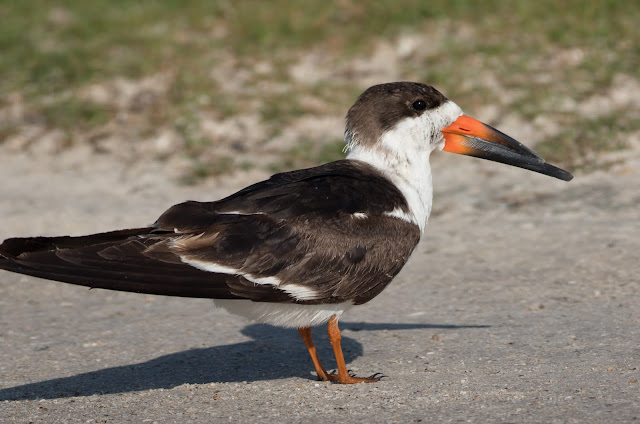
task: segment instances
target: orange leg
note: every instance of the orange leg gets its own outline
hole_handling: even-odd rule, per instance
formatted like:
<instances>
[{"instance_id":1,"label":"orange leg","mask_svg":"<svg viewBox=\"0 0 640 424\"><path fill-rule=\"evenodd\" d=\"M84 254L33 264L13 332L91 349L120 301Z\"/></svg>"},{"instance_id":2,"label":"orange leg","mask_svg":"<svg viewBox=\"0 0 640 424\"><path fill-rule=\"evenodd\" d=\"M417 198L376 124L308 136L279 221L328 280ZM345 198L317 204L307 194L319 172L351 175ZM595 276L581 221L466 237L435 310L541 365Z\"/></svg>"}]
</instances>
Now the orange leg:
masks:
<instances>
[{"instance_id":1,"label":"orange leg","mask_svg":"<svg viewBox=\"0 0 640 424\"><path fill-rule=\"evenodd\" d=\"M338 325L338 320L335 315L328 320L328 335L334 351L338 369L337 375L333 373L328 375L329 379L333 381L337 381L342 384L365 383L376 382L380 380L380 377L376 377L377 373L367 378L361 378L350 375L347 369L341 347L341 334Z\"/></svg>"},{"instance_id":2,"label":"orange leg","mask_svg":"<svg viewBox=\"0 0 640 424\"><path fill-rule=\"evenodd\" d=\"M311 327L303 327L297 329L306 345L312 360L316 371L318 380L330 381L332 379L322 366L317 354L312 338L311 333Z\"/></svg>"}]
</instances>

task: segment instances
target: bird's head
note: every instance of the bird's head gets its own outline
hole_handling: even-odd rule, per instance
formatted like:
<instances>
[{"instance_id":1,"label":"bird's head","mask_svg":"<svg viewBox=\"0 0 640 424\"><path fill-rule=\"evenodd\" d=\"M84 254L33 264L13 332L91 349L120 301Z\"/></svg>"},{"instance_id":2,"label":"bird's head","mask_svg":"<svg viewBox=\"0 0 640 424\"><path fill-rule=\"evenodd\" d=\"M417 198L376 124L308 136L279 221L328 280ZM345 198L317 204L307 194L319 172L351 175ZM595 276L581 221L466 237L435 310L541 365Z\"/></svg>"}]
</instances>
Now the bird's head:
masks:
<instances>
[{"instance_id":1,"label":"bird's head","mask_svg":"<svg viewBox=\"0 0 640 424\"><path fill-rule=\"evenodd\" d=\"M473 156L522 168L568 181L572 179L572 174L547 163L531 150L514 139L487 125L464 114L460 108L434 88L425 84L410 82L397 82L377 85L369 88L359 97L347 114L345 135L346 151L361 156L363 152L375 150L384 152L385 156L395 158L399 161L411 161L415 156L424 155L428 158L431 151L439 149L449 152Z\"/></svg>"}]
</instances>

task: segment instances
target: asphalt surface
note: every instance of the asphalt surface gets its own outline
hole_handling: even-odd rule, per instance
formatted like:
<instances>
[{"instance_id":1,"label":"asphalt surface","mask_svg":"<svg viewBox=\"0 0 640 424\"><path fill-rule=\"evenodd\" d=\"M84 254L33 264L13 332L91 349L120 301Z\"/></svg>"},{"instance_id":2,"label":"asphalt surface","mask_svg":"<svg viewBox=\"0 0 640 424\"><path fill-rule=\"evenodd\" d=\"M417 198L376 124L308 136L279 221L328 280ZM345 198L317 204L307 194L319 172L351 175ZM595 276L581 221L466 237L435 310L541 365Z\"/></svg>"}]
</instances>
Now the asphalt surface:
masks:
<instances>
[{"instance_id":1,"label":"asphalt surface","mask_svg":"<svg viewBox=\"0 0 640 424\"><path fill-rule=\"evenodd\" d=\"M0 272L0 422L339 422L611 423L640 421L640 173L637 163L585 176L566 183L528 172L466 158L448 156L435 162L436 203L423 241L396 281L373 301L344 315L342 322L344 351L349 368L362 377L381 371L386 377L378 383L345 386L315 381L312 364L296 331L255 324L213 308L209 300L172 298L94 290ZM191 198L210 201L238 187L217 186L179 187L149 175L141 180L110 171L110 164L92 170L32 169L27 162L12 162L11 176L5 160L0 172L0 238L19 235L79 234L151 223L169 205ZM329 368L334 360L324 327L313 330L320 356Z\"/></svg>"}]
</instances>

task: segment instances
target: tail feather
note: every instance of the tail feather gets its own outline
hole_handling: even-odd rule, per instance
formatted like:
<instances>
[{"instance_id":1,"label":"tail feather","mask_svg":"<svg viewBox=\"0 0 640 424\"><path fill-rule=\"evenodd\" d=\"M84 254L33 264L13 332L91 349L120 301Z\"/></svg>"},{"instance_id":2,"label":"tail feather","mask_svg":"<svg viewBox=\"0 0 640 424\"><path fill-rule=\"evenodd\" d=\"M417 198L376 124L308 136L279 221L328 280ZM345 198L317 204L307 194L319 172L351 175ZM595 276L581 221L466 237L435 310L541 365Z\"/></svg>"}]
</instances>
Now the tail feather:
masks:
<instances>
[{"instance_id":1,"label":"tail feather","mask_svg":"<svg viewBox=\"0 0 640 424\"><path fill-rule=\"evenodd\" d=\"M145 255L144 251L152 244L165 241L167 235L153 233L151 228L140 228L78 237L50 237L16 238L5 240L0 246L0 269L36 277L96 288L172 296L229 299L240 298L231 293L226 280L238 277L222 274L217 274L199 270L177 260L173 262L166 262Z\"/></svg>"},{"instance_id":2,"label":"tail feather","mask_svg":"<svg viewBox=\"0 0 640 424\"><path fill-rule=\"evenodd\" d=\"M15 258L21 255L29 253L54 250L80 248L92 245L126 240L132 237L147 235L154 229L150 227L144 228L128 229L75 237L70 236L48 237L10 238L5 240L0 246L0 256L7 258Z\"/></svg>"}]
</instances>

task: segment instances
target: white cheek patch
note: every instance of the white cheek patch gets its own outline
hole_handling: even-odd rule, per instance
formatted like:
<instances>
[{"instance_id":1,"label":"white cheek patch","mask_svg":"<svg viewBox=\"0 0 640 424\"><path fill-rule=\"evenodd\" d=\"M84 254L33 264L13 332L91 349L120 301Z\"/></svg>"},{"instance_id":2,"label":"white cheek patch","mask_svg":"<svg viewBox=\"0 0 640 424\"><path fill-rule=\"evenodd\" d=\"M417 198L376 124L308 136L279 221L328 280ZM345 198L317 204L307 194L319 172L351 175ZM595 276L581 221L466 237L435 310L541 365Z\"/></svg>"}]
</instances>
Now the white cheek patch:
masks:
<instances>
[{"instance_id":1,"label":"white cheek patch","mask_svg":"<svg viewBox=\"0 0 640 424\"><path fill-rule=\"evenodd\" d=\"M424 113L423 116L427 123L430 128L429 140L433 150L440 150L444 143L444 136L442 130L453 123L463 113L458 105L451 101L447 101L440 106L436 108Z\"/></svg>"},{"instance_id":2,"label":"white cheek patch","mask_svg":"<svg viewBox=\"0 0 640 424\"><path fill-rule=\"evenodd\" d=\"M460 107L452 101L449 100L439 107L429 112L431 115L431 120L435 126L432 139L433 150L443 150L445 143L444 136L441 130L452 124L459 116L464 115Z\"/></svg>"},{"instance_id":3,"label":"white cheek patch","mask_svg":"<svg viewBox=\"0 0 640 424\"><path fill-rule=\"evenodd\" d=\"M462 114L462 110L453 102L447 101L441 105L433 109L426 111L418 117L411 117L403 119L381 137L380 144L383 149L401 161L411 161L416 159L416 155L428 156L434 149L441 149L444 143L444 136L441 130L451 124Z\"/></svg>"}]
</instances>

